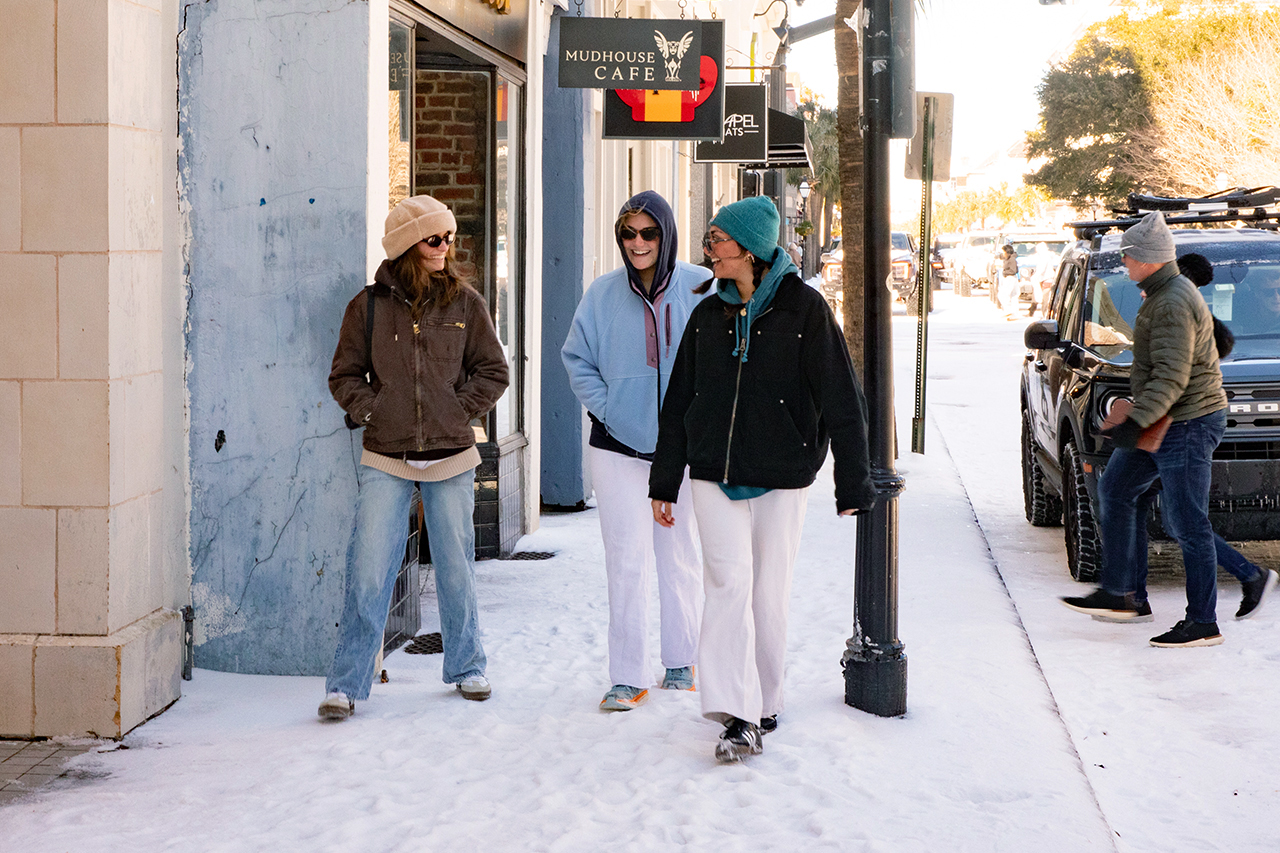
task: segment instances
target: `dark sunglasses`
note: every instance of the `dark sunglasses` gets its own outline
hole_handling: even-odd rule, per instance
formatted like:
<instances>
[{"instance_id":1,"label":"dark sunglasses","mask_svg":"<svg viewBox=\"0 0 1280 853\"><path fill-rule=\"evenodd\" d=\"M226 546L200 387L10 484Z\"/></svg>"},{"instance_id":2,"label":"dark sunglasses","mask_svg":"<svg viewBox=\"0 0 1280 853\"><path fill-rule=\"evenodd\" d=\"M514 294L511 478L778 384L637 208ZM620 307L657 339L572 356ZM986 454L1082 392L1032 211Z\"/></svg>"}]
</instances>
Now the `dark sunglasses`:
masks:
<instances>
[{"instance_id":1,"label":"dark sunglasses","mask_svg":"<svg viewBox=\"0 0 1280 853\"><path fill-rule=\"evenodd\" d=\"M661 235L661 231L659 227L655 226L642 228L637 230L625 225L618 228L618 235L624 240L631 240L638 236L649 242L653 242L659 240Z\"/></svg>"},{"instance_id":2,"label":"dark sunglasses","mask_svg":"<svg viewBox=\"0 0 1280 853\"><path fill-rule=\"evenodd\" d=\"M432 235L423 239L423 240L429 247L436 248L440 246L442 242L446 245L452 245L455 239L454 235L450 231L443 235Z\"/></svg>"}]
</instances>

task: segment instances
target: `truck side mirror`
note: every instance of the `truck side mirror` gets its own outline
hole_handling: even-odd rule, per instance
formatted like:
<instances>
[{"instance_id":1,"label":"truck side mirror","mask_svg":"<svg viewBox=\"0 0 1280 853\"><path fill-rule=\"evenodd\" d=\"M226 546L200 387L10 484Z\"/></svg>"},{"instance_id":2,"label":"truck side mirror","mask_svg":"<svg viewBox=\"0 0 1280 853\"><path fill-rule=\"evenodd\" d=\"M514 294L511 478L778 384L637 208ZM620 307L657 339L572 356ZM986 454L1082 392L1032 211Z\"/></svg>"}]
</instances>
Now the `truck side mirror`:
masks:
<instances>
[{"instance_id":1,"label":"truck side mirror","mask_svg":"<svg viewBox=\"0 0 1280 853\"><path fill-rule=\"evenodd\" d=\"M1052 319L1042 319L1034 321L1027 326L1024 332L1024 342L1027 348L1035 350L1056 349L1063 345L1059 335L1057 320Z\"/></svg>"}]
</instances>

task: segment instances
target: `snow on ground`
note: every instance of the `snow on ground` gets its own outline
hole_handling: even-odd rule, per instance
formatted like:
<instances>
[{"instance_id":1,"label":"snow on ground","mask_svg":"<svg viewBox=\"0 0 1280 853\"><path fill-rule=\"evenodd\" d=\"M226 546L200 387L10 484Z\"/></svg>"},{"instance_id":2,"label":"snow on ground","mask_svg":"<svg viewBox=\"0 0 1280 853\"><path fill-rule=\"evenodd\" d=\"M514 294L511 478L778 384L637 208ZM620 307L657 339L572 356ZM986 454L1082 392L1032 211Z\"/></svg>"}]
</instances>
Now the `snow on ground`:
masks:
<instances>
[{"instance_id":1,"label":"snow on ground","mask_svg":"<svg viewBox=\"0 0 1280 853\"><path fill-rule=\"evenodd\" d=\"M1280 744L1268 725L1280 680L1280 655L1274 647L1277 604L1249 623L1231 622L1238 590L1222 588L1225 646L1192 650L1152 650L1145 639L1180 618L1180 577L1172 574L1152 587L1156 624L1117 627L1093 622L1058 605L1055 598L1077 588L1065 573L1060 530L1031 528L1020 515L1016 395L1022 323L1004 323L985 300L942 293L931 323L928 453L909 454L915 326L905 315L895 318L898 421L906 490L900 500L901 633L908 656L908 713L900 719L879 719L844 705L840 655L851 632L854 520L835 516L829 466L814 486L793 588L786 707L762 754L741 766L718 767L711 756L720 727L699 718L697 694L654 691L645 707L616 715L596 710L607 684L605 587L596 512L549 516L520 549L557 552L547 561L487 561L478 565L481 622L495 695L486 703L467 702L439 679L439 657L392 654L385 662L391 679L342 724L323 724L314 717L323 679L233 675L198 669L177 705L127 736L121 749L76 758L77 776L0 810L0 851L491 851L681 850L762 851L1119 851L1273 850L1280 833ZM423 631L432 630L434 599L425 599Z\"/></svg>"}]
</instances>

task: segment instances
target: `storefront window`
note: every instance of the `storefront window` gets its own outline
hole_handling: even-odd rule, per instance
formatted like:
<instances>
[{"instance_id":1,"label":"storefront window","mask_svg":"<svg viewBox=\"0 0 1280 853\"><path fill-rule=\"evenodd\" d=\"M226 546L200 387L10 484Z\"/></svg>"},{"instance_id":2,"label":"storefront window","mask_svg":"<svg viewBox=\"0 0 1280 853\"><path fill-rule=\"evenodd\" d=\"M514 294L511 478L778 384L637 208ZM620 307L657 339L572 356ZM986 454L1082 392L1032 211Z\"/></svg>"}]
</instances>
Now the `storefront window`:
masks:
<instances>
[{"instance_id":1,"label":"storefront window","mask_svg":"<svg viewBox=\"0 0 1280 853\"><path fill-rule=\"evenodd\" d=\"M521 167L523 162L522 139L522 87L498 73L496 81L495 140L496 147L494 183L496 240L494 262L495 325L510 368L511 385L497 405L494 422L495 440L520 432L520 390L523 373L522 354L523 345L521 259L523 177Z\"/></svg>"},{"instance_id":2,"label":"storefront window","mask_svg":"<svg viewBox=\"0 0 1280 853\"><path fill-rule=\"evenodd\" d=\"M389 104L388 121L389 143L389 190L388 211L411 194L411 163L412 105L413 31L411 27L392 19L389 28Z\"/></svg>"}]
</instances>

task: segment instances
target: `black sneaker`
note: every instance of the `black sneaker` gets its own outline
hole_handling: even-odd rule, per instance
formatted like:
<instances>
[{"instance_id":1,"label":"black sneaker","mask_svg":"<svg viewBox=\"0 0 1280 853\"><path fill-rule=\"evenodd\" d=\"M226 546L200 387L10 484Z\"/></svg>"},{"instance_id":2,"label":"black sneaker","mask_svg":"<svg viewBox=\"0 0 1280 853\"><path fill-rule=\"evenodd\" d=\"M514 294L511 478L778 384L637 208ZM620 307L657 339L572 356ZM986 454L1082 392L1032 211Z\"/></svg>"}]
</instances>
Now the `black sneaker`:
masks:
<instances>
[{"instance_id":1,"label":"black sneaker","mask_svg":"<svg viewBox=\"0 0 1280 853\"><path fill-rule=\"evenodd\" d=\"M720 738L715 751L715 758L722 763L733 763L742 761L747 755L759 754L763 751L760 730L756 725L735 717L730 720Z\"/></svg>"},{"instance_id":2,"label":"black sneaker","mask_svg":"<svg viewBox=\"0 0 1280 853\"><path fill-rule=\"evenodd\" d=\"M1262 569L1259 575L1254 581L1242 582L1243 592L1242 602L1235 616L1237 620L1249 618L1255 614L1260 608L1269 591L1275 586L1280 576L1274 569Z\"/></svg>"},{"instance_id":3,"label":"black sneaker","mask_svg":"<svg viewBox=\"0 0 1280 853\"><path fill-rule=\"evenodd\" d=\"M1224 640L1218 629L1216 623L1195 623L1188 620L1181 620L1169 631L1150 640L1150 644L1155 647L1174 648L1212 646L1221 644Z\"/></svg>"},{"instance_id":4,"label":"black sneaker","mask_svg":"<svg viewBox=\"0 0 1280 853\"><path fill-rule=\"evenodd\" d=\"M1148 622L1154 619L1148 602L1135 602L1133 593L1117 595L1108 592L1100 587L1087 596L1079 597L1062 597L1061 601L1070 609L1090 615L1098 621L1117 622Z\"/></svg>"},{"instance_id":5,"label":"black sneaker","mask_svg":"<svg viewBox=\"0 0 1280 853\"><path fill-rule=\"evenodd\" d=\"M760 720L759 729L762 735L774 732L778 727L777 715L771 715Z\"/></svg>"}]
</instances>

